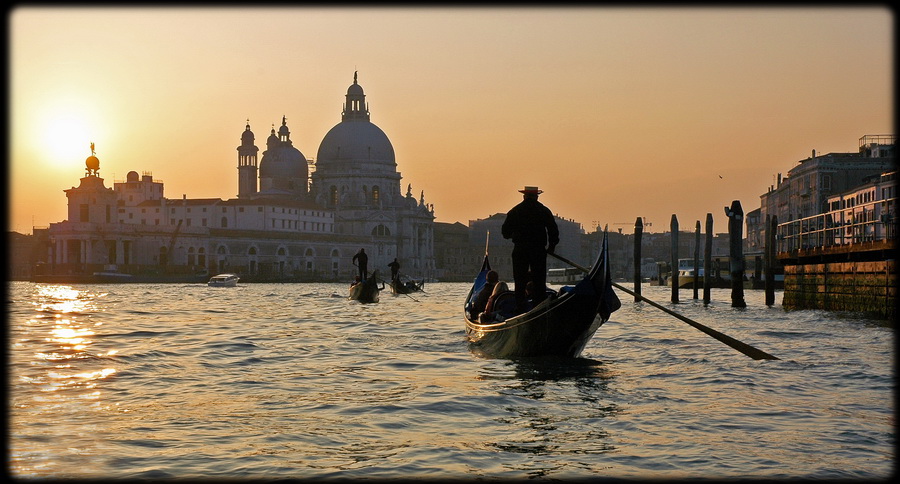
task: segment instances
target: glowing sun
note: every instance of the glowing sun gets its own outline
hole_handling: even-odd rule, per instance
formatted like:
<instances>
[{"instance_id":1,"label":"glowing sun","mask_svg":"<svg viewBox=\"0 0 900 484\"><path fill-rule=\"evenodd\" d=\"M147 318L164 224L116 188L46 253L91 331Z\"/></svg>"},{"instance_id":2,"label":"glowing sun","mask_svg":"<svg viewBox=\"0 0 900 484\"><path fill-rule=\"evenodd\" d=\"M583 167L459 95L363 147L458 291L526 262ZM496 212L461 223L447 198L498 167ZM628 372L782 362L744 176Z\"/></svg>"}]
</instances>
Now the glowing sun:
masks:
<instances>
[{"instance_id":1,"label":"glowing sun","mask_svg":"<svg viewBox=\"0 0 900 484\"><path fill-rule=\"evenodd\" d=\"M98 132L97 113L94 107L86 103L75 100L58 101L44 105L38 120L39 128L37 132L40 150L48 159L50 163L59 166L64 166L74 163L82 164L91 153L91 144L95 142L101 147L105 133Z\"/></svg>"},{"instance_id":2,"label":"glowing sun","mask_svg":"<svg viewBox=\"0 0 900 484\"><path fill-rule=\"evenodd\" d=\"M65 113L47 121L45 127L47 136L45 140L49 143L46 147L49 154L57 163L65 163L83 159L90 155L91 134L83 119L74 114Z\"/></svg>"}]
</instances>

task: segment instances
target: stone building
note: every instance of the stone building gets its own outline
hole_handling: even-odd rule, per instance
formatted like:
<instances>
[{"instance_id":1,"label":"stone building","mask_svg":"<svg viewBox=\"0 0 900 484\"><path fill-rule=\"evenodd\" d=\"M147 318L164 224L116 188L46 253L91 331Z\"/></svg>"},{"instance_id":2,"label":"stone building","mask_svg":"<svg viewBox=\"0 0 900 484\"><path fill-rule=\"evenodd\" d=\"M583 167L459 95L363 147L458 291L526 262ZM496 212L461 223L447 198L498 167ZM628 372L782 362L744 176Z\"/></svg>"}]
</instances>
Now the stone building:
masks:
<instances>
[{"instance_id":1,"label":"stone building","mask_svg":"<svg viewBox=\"0 0 900 484\"><path fill-rule=\"evenodd\" d=\"M402 262L401 273L418 278L434 276L434 206L425 203L424 190L416 200L409 185L404 196L392 144L383 131L371 122L365 96L355 73L352 85L348 88L341 121L329 131L321 142L311 177L308 159L292 143L286 116L277 131L272 128L260 160L249 120L240 136L238 151L238 197L233 199L171 199L164 196L164 184L149 173L128 172L125 180L107 188L100 174L100 161L93 149L86 161L86 172L79 185L65 190L68 201L68 219L35 231L35 239L46 245L41 273L57 275L89 275L99 271L113 271L137 275L186 276L204 277L212 273L237 272L246 281L314 281L351 279L356 270L350 259L361 248L367 249L370 271L385 268L396 257Z\"/></svg>"},{"instance_id":2,"label":"stone building","mask_svg":"<svg viewBox=\"0 0 900 484\"><path fill-rule=\"evenodd\" d=\"M829 208L828 201L831 196L849 191L861 185L869 178L895 169L894 135L866 135L860 138L858 152L818 154L813 150L810 157L800 161L783 176L779 173L776 180L760 198L760 210L747 220L747 239L751 250L762 250L765 239L765 225L768 218L774 215L780 224L826 212Z\"/></svg>"}]
</instances>

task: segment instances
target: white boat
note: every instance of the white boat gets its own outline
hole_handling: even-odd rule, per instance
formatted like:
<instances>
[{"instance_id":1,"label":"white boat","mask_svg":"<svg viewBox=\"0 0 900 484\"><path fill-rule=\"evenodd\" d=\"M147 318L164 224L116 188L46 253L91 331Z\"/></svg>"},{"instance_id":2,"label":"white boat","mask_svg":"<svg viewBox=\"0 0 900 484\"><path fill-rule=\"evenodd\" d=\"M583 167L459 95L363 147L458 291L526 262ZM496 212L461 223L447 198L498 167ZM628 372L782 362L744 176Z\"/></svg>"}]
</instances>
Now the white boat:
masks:
<instances>
[{"instance_id":1,"label":"white boat","mask_svg":"<svg viewBox=\"0 0 900 484\"><path fill-rule=\"evenodd\" d=\"M213 287L232 287L236 286L240 278L237 274L227 273L222 273L224 274L219 274L211 278L208 282L208 286Z\"/></svg>"},{"instance_id":2,"label":"white boat","mask_svg":"<svg viewBox=\"0 0 900 484\"><path fill-rule=\"evenodd\" d=\"M728 257L718 257L714 262L726 268L713 272L710 279L711 287L718 288L732 288L731 275L728 269ZM695 276L694 262L692 258L679 259L678 282L679 288L688 289L693 287ZM743 278L744 287L751 289L764 289L765 273L761 271L759 280L754 277L755 269L755 260L747 257ZM774 275L774 287L783 289L784 279L783 271L777 271ZM697 269L698 287L702 287L704 283L704 275L703 260ZM671 288L672 281L670 276L666 283Z\"/></svg>"},{"instance_id":3,"label":"white boat","mask_svg":"<svg viewBox=\"0 0 900 484\"><path fill-rule=\"evenodd\" d=\"M547 270L546 283L549 284L559 285L576 284L583 278L583 272L576 268L552 268Z\"/></svg>"}]
</instances>

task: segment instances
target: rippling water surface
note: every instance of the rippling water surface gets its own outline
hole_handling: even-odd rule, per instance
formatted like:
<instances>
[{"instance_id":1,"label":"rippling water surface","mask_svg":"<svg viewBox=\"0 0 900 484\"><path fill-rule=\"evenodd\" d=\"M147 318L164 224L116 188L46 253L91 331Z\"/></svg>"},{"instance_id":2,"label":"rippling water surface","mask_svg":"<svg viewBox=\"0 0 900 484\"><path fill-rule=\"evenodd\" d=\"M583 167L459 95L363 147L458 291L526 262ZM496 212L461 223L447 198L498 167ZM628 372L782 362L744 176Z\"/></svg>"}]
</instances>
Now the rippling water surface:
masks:
<instances>
[{"instance_id":1,"label":"rippling water surface","mask_svg":"<svg viewBox=\"0 0 900 484\"><path fill-rule=\"evenodd\" d=\"M894 329L859 315L808 311L784 312L780 305L765 307L763 291L746 291L747 309L732 309L729 289L714 289L708 307L682 291L679 305L669 304L671 289L644 285L643 296L782 359L755 361L661 311L619 292L623 305L588 344L581 358L564 360L498 360L478 358L468 351L460 308L469 284L441 283L426 285L426 293L396 296L385 293L376 305L347 301L345 284L247 284L232 288L172 284L58 285L15 282L8 289L9 401L8 466L13 477L135 478L206 477L385 478L688 478L886 478L894 472Z\"/></svg>"}]
</instances>

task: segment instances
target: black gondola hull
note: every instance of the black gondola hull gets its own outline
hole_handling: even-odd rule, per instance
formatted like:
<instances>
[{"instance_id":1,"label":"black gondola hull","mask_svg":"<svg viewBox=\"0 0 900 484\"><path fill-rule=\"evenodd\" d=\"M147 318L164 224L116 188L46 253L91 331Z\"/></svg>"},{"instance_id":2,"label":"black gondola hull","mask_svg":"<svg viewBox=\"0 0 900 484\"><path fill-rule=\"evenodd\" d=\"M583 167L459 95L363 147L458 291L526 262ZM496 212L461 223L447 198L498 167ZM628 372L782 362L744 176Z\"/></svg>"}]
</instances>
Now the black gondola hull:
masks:
<instances>
[{"instance_id":1,"label":"black gondola hull","mask_svg":"<svg viewBox=\"0 0 900 484\"><path fill-rule=\"evenodd\" d=\"M369 278L355 285L351 286L349 294L349 299L358 301L361 303L374 303L379 301L379 291L377 279L377 271L374 271Z\"/></svg>"},{"instance_id":2,"label":"black gondola hull","mask_svg":"<svg viewBox=\"0 0 900 484\"><path fill-rule=\"evenodd\" d=\"M467 335L472 351L484 356L499 358L556 356L563 357L576 357L580 355L589 340L605 321L597 313L596 302L589 300L580 301L576 299L562 300L568 296L563 296L541 311L533 310L521 316L500 323L488 324L480 324L467 320Z\"/></svg>"}]
</instances>

